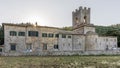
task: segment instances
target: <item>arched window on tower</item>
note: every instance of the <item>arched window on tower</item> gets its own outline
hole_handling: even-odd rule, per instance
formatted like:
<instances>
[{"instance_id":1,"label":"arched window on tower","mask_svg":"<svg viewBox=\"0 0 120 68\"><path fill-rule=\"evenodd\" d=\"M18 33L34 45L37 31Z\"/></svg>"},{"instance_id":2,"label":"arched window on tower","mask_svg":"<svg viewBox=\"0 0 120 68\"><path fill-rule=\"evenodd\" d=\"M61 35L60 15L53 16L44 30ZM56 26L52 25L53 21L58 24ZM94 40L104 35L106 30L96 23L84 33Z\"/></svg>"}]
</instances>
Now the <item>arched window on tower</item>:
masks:
<instances>
[{"instance_id":1,"label":"arched window on tower","mask_svg":"<svg viewBox=\"0 0 120 68\"><path fill-rule=\"evenodd\" d=\"M80 22L78 21L78 17L75 18L76 23Z\"/></svg>"},{"instance_id":2,"label":"arched window on tower","mask_svg":"<svg viewBox=\"0 0 120 68\"><path fill-rule=\"evenodd\" d=\"M87 16L84 16L84 23L88 22L87 21Z\"/></svg>"}]
</instances>

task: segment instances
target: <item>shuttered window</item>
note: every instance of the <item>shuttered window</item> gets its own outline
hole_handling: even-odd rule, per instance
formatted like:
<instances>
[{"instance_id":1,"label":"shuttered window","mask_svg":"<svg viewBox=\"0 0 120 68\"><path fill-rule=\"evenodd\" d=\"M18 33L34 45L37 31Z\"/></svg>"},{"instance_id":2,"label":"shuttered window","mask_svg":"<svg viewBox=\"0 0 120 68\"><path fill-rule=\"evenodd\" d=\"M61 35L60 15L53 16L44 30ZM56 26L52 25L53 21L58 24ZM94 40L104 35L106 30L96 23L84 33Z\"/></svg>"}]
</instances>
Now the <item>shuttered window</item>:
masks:
<instances>
[{"instance_id":1,"label":"shuttered window","mask_svg":"<svg viewBox=\"0 0 120 68\"><path fill-rule=\"evenodd\" d=\"M28 34L28 36L38 37L38 31L29 31Z\"/></svg>"}]
</instances>

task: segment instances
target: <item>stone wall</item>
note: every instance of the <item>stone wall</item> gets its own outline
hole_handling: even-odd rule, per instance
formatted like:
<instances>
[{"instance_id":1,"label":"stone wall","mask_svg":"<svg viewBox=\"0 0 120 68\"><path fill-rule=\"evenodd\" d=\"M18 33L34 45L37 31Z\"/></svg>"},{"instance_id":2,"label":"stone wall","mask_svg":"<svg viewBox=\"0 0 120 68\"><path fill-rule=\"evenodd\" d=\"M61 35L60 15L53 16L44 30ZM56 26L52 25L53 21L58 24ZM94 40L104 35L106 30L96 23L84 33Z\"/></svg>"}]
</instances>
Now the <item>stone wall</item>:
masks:
<instances>
[{"instance_id":1,"label":"stone wall","mask_svg":"<svg viewBox=\"0 0 120 68\"><path fill-rule=\"evenodd\" d=\"M16 51L22 52L21 51L25 50L25 37L18 37L18 35L16 36L10 36L10 31L17 31L15 32L21 31L25 31L25 28L21 27L14 26L10 27L12 26L4 26L4 52L8 52L8 53L13 51L10 51L10 44L16 44Z\"/></svg>"},{"instance_id":2,"label":"stone wall","mask_svg":"<svg viewBox=\"0 0 120 68\"><path fill-rule=\"evenodd\" d=\"M59 45L60 49L58 50L63 51L72 51L72 45L73 47L72 41L73 43L72 39L72 35L70 34L66 34L66 38L62 38L62 34L60 34L59 39ZM68 36L71 36L71 38L68 38Z\"/></svg>"},{"instance_id":3,"label":"stone wall","mask_svg":"<svg viewBox=\"0 0 120 68\"><path fill-rule=\"evenodd\" d=\"M97 50L97 42L96 41L98 40L96 40L98 37L98 35L86 35L85 41L86 39L85 44L85 50Z\"/></svg>"},{"instance_id":4,"label":"stone wall","mask_svg":"<svg viewBox=\"0 0 120 68\"><path fill-rule=\"evenodd\" d=\"M40 46L41 50L43 50L43 44L47 44L47 50L45 51L54 51L58 49L54 49L54 45L58 45L58 38L55 37L55 34L58 34L59 30L57 29L51 28L47 28L41 27L40 30L40 35L41 33L40 39L40 43L41 41ZM44 33L51 34L49 33L54 34L54 37L42 37L42 33Z\"/></svg>"},{"instance_id":5,"label":"stone wall","mask_svg":"<svg viewBox=\"0 0 120 68\"><path fill-rule=\"evenodd\" d=\"M37 27L33 26L17 26L5 25L4 28L5 33L3 34L5 34L5 38L4 51L6 53L14 54L21 53L19 54L26 53L27 53L27 49L26 48L28 44L29 46L29 43L32 47L32 51L30 51L35 53L43 51L43 52L46 51L44 52L51 51L60 51L58 50L63 51L72 51L72 44L73 46L72 41L72 34L65 34L66 36L66 38L62 38L62 34L58 33L61 32L65 33L63 32L65 31L56 28L44 27L43 26L39 27L35 26ZM28 31L38 31L39 34L38 37L34 37L28 36ZM47 35L51 33L51 34L55 34L54 35L53 37L42 37L42 33L47 33ZM16 49L15 51L11 51L10 46L11 44L15 44L16 45ZM17 36L10 36L10 31L15 31L17 32ZM18 36L18 32L20 31L25 32L26 35L24 36ZM43 50L43 44L47 44L47 50ZM58 49L56 49L55 50L54 45L58 45ZM59 34L59 38L55 37L56 34ZM71 36L71 38L68 38L68 36Z\"/></svg>"},{"instance_id":6,"label":"stone wall","mask_svg":"<svg viewBox=\"0 0 120 68\"><path fill-rule=\"evenodd\" d=\"M84 51L85 47L85 35L73 35L73 41L72 39L73 43L73 51L81 51L79 50Z\"/></svg>"},{"instance_id":7,"label":"stone wall","mask_svg":"<svg viewBox=\"0 0 120 68\"><path fill-rule=\"evenodd\" d=\"M44 38L42 37L42 33L51 33L55 34L58 33L59 30L54 28L46 28L40 27L28 26L24 27L26 26L22 27L24 26L13 26L5 25L4 28L4 32L5 36L3 37L5 37L4 52L9 53L20 52L21 53L26 51L26 46L27 44L31 44L32 46L32 51L35 52L42 51L43 49L43 43L47 43L48 47L47 46L48 50L55 50L53 49L54 45L54 44L58 44L58 42L57 38L53 37L54 38L47 38L49 37ZM38 37L29 37L28 35L28 31L38 31L39 34ZM10 46L11 44L15 44L16 46L16 51L12 51L10 50ZM17 32L17 36L10 36L10 31L16 31ZM20 31L25 32L26 35L24 36L18 36L18 32Z\"/></svg>"},{"instance_id":8,"label":"stone wall","mask_svg":"<svg viewBox=\"0 0 120 68\"><path fill-rule=\"evenodd\" d=\"M117 37L98 37L97 42L96 42L98 46L97 48L99 48L96 50L111 50L115 48L117 48Z\"/></svg>"},{"instance_id":9,"label":"stone wall","mask_svg":"<svg viewBox=\"0 0 120 68\"><path fill-rule=\"evenodd\" d=\"M54 56L58 55L56 56L61 55L120 55L120 51L118 50L113 50L101 51L97 50L99 51L95 50L96 51L92 50L94 51L46 51L42 52L44 51L39 52L35 52L34 54L34 52L22 53L16 53L18 52L12 53L1 53L2 56L21 56L32 55L36 56L34 55L39 56L49 56L47 55Z\"/></svg>"}]
</instances>

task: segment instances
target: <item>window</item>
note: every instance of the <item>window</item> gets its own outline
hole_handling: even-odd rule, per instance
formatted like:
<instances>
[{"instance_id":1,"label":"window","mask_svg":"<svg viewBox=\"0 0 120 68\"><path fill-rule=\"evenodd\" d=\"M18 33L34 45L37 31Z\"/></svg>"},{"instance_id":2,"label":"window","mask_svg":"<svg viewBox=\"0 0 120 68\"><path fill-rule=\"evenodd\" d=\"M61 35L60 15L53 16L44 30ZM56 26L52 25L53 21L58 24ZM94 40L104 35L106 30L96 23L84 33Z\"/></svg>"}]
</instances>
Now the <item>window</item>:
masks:
<instances>
[{"instance_id":1,"label":"window","mask_svg":"<svg viewBox=\"0 0 120 68\"><path fill-rule=\"evenodd\" d=\"M105 40L108 41L108 39Z\"/></svg>"},{"instance_id":2,"label":"window","mask_svg":"<svg viewBox=\"0 0 120 68\"><path fill-rule=\"evenodd\" d=\"M68 46L70 46L70 43L68 43Z\"/></svg>"},{"instance_id":3,"label":"window","mask_svg":"<svg viewBox=\"0 0 120 68\"><path fill-rule=\"evenodd\" d=\"M0 48L0 52L2 52L2 48Z\"/></svg>"},{"instance_id":4,"label":"window","mask_svg":"<svg viewBox=\"0 0 120 68\"><path fill-rule=\"evenodd\" d=\"M81 42L79 42L79 45L81 49Z\"/></svg>"},{"instance_id":5,"label":"window","mask_svg":"<svg viewBox=\"0 0 120 68\"><path fill-rule=\"evenodd\" d=\"M21 36L25 36L25 32L19 32L18 35Z\"/></svg>"},{"instance_id":6,"label":"window","mask_svg":"<svg viewBox=\"0 0 120 68\"><path fill-rule=\"evenodd\" d=\"M64 34L62 34L62 38L66 38L66 35Z\"/></svg>"},{"instance_id":7,"label":"window","mask_svg":"<svg viewBox=\"0 0 120 68\"><path fill-rule=\"evenodd\" d=\"M87 21L86 18L87 20L87 16L84 16L84 23L88 22Z\"/></svg>"},{"instance_id":8,"label":"window","mask_svg":"<svg viewBox=\"0 0 120 68\"><path fill-rule=\"evenodd\" d=\"M55 34L50 34L52 33L48 34L49 37L53 37L54 35Z\"/></svg>"},{"instance_id":9,"label":"window","mask_svg":"<svg viewBox=\"0 0 120 68\"><path fill-rule=\"evenodd\" d=\"M42 33L42 37L47 37L47 33Z\"/></svg>"},{"instance_id":10,"label":"window","mask_svg":"<svg viewBox=\"0 0 120 68\"><path fill-rule=\"evenodd\" d=\"M11 44L11 50L16 50L16 45L15 44Z\"/></svg>"},{"instance_id":11,"label":"window","mask_svg":"<svg viewBox=\"0 0 120 68\"><path fill-rule=\"evenodd\" d=\"M64 42L63 45L64 46L65 46Z\"/></svg>"},{"instance_id":12,"label":"window","mask_svg":"<svg viewBox=\"0 0 120 68\"><path fill-rule=\"evenodd\" d=\"M95 40L96 44L97 42L97 37Z\"/></svg>"},{"instance_id":13,"label":"window","mask_svg":"<svg viewBox=\"0 0 120 68\"><path fill-rule=\"evenodd\" d=\"M109 49L107 44L106 46L106 50L108 50Z\"/></svg>"},{"instance_id":14,"label":"window","mask_svg":"<svg viewBox=\"0 0 120 68\"><path fill-rule=\"evenodd\" d=\"M32 44L27 44L26 47L27 50L32 50Z\"/></svg>"},{"instance_id":15,"label":"window","mask_svg":"<svg viewBox=\"0 0 120 68\"><path fill-rule=\"evenodd\" d=\"M58 49L58 45L54 45L54 49Z\"/></svg>"},{"instance_id":16,"label":"window","mask_svg":"<svg viewBox=\"0 0 120 68\"><path fill-rule=\"evenodd\" d=\"M79 21L77 16L75 19L76 23L80 22Z\"/></svg>"},{"instance_id":17,"label":"window","mask_svg":"<svg viewBox=\"0 0 120 68\"><path fill-rule=\"evenodd\" d=\"M38 37L38 31L29 31L28 34L30 36Z\"/></svg>"},{"instance_id":18,"label":"window","mask_svg":"<svg viewBox=\"0 0 120 68\"><path fill-rule=\"evenodd\" d=\"M10 36L16 36L17 34L17 32L15 31L10 31Z\"/></svg>"},{"instance_id":19,"label":"window","mask_svg":"<svg viewBox=\"0 0 120 68\"><path fill-rule=\"evenodd\" d=\"M59 38L59 34L55 34L55 37L58 38Z\"/></svg>"},{"instance_id":20,"label":"window","mask_svg":"<svg viewBox=\"0 0 120 68\"><path fill-rule=\"evenodd\" d=\"M101 46L101 41L100 44Z\"/></svg>"},{"instance_id":21,"label":"window","mask_svg":"<svg viewBox=\"0 0 120 68\"><path fill-rule=\"evenodd\" d=\"M43 44L43 50L47 50L47 44Z\"/></svg>"},{"instance_id":22,"label":"window","mask_svg":"<svg viewBox=\"0 0 120 68\"><path fill-rule=\"evenodd\" d=\"M68 36L68 38L71 38L71 36Z\"/></svg>"},{"instance_id":23,"label":"window","mask_svg":"<svg viewBox=\"0 0 120 68\"><path fill-rule=\"evenodd\" d=\"M81 45L81 43L79 42L80 47Z\"/></svg>"}]
</instances>

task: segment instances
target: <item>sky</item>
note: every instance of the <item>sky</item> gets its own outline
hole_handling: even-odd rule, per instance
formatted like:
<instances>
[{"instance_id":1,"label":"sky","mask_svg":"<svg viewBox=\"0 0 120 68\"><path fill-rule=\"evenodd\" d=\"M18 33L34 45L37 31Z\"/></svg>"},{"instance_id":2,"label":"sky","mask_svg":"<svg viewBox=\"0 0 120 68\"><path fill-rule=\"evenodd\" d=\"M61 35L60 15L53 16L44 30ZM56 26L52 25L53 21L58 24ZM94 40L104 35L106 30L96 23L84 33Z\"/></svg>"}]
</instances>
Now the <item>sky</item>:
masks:
<instances>
[{"instance_id":1,"label":"sky","mask_svg":"<svg viewBox=\"0 0 120 68\"><path fill-rule=\"evenodd\" d=\"M108 25L119 24L120 22L120 0L0 0L0 23L23 23L30 22L33 24L35 24L36 21L39 24L37 25L46 26L61 27L68 26L72 26L72 11L79 8L80 6L87 7L91 8L91 23L95 24L96 25L102 25L106 26Z\"/></svg>"}]
</instances>

